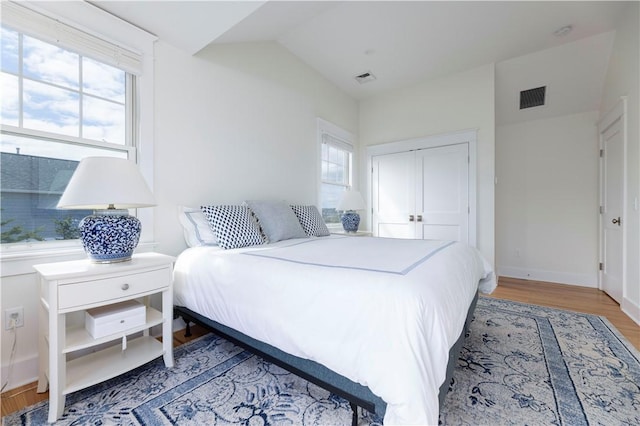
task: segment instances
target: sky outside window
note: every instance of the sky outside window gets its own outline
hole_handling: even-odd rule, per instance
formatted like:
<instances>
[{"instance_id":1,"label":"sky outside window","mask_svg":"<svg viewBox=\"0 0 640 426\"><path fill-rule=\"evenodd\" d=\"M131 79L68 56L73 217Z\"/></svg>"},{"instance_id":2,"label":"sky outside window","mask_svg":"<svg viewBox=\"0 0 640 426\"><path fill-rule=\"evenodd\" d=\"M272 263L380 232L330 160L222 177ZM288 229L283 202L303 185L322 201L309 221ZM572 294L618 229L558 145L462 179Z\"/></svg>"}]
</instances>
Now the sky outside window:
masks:
<instances>
[{"instance_id":1,"label":"sky outside window","mask_svg":"<svg viewBox=\"0 0 640 426\"><path fill-rule=\"evenodd\" d=\"M22 35L8 28L2 27L2 65L1 86L3 90L1 116L2 124L50 133L126 145L126 73L119 69L27 35Z\"/></svg>"}]
</instances>

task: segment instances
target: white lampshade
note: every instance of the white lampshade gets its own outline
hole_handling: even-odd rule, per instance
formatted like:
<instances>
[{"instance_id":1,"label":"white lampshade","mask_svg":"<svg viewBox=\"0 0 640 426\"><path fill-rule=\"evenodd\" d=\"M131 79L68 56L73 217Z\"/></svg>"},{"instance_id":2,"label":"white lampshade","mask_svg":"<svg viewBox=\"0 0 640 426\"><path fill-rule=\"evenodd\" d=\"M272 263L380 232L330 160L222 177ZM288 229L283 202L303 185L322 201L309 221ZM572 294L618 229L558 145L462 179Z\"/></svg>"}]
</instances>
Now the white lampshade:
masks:
<instances>
[{"instance_id":1,"label":"white lampshade","mask_svg":"<svg viewBox=\"0 0 640 426\"><path fill-rule=\"evenodd\" d=\"M365 209L365 203L363 198L359 191L353 190L345 190L342 195L340 200L335 210L343 211L356 210L361 210Z\"/></svg>"},{"instance_id":2,"label":"white lampshade","mask_svg":"<svg viewBox=\"0 0 640 426\"><path fill-rule=\"evenodd\" d=\"M156 205L154 197L147 184L140 173L137 166L131 161L125 159L108 157L87 157L80 161L56 207L63 209L90 209L97 210L108 209L111 205L116 209L122 209L148 207Z\"/></svg>"}]
</instances>

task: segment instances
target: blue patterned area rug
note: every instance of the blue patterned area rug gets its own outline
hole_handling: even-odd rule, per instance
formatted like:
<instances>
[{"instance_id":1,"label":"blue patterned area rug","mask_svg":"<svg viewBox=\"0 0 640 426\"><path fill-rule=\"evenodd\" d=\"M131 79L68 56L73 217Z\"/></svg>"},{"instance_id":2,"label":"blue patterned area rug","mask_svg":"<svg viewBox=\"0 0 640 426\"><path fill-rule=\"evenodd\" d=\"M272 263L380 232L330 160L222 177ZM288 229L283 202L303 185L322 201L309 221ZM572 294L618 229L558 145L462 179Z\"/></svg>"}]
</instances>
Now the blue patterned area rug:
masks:
<instances>
[{"instance_id":1,"label":"blue patterned area rug","mask_svg":"<svg viewBox=\"0 0 640 426\"><path fill-rule=\"evenodd\" d=\"M440 416L441 424L466 425L640 425L640 354L605 318L596 316L489 298L481 298L455 372L453 383Z\"/></svg>"},{"instance_id":2,"label":"blue patterned area rug","mask_svg":"<svg viewBox=\"0 0 640 426\"><path fill-rule=\"evenodd\" d=\"M481 297L440 418L440 423L448 425L596 425L640 425L640 358L638 352L604 319L600 317ZM165 369L160 359L114 379L68 396L64 415L56 424L67 425L350 425L351 411L347 402L213 335L208 335L175 349L176 368ZM3 418L3 425L46 425L48 403L43 402ZM381 419L367 412L360 412L360 425L379 425Z\"/></svg>"}]
</instances>

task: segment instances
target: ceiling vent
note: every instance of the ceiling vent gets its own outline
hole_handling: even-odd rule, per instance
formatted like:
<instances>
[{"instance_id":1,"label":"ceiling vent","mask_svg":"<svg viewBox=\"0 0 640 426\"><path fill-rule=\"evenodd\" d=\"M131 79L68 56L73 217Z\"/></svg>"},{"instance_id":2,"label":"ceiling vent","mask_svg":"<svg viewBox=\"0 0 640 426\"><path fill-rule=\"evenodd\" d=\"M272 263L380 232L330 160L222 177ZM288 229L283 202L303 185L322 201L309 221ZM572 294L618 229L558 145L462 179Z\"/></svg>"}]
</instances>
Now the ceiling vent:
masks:
<instances>
[{"instance_id":1,"label":"ceiling vent","mask_svg":"<svg viewBox=\"0 0 640 426\"><path fill-rule=\"evenodd\" d=\"M522 91L520 93L520 110L545 105L545 98L546 86L540 87Z\"/></svg>"},{"instance_id":2,"label":"ceiling vent","mask_svg":"<svg viewBox=\"0 0 640 426\"><path fill-rule=\"evenodd\" d=\"M372 81L376 80L376 77L370 72L366 72L361 74L354 77L360 84L363 84Z\"/></svg>"}]
</instances>

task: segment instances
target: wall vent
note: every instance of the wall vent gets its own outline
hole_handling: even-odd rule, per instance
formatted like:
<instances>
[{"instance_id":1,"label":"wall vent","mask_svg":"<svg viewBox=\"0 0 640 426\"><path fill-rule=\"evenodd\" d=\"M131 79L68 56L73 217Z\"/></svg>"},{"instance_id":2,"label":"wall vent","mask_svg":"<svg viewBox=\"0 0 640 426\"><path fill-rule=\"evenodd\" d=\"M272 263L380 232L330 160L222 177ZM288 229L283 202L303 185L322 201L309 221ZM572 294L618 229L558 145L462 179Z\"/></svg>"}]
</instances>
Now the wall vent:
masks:
<instances>
[{"instance_id":1,"label":"wall vent","mask_svg":"<svg viewBox=\"0 0 640 426\"><path fill-rule=\"evenodd\" d=\"M520 93L520 110L545 105L545 98L546 86L540 87L522 91Z\"/></svg>"},{"instance_id":2,"label":"wall vent","mask_svg":"<svg viewBox=\"0 0 640 426\"><path fill-rule=\"evenodd\" d=\"M372 81L376 80L376 77L370 72L365 72L361 74L354 77L360 84L363 84Z\"/></svg>"}]
</instances>

